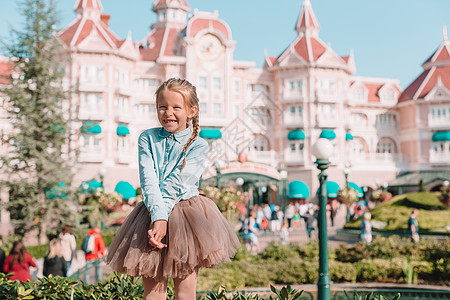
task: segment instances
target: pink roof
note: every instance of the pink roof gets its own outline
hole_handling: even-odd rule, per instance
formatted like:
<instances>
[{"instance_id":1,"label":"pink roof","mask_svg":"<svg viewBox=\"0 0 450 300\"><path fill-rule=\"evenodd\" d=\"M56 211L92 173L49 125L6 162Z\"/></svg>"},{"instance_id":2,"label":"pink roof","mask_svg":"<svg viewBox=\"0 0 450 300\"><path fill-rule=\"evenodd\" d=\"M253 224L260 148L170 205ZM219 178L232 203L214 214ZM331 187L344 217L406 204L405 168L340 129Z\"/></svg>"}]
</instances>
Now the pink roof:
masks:
<instances>
[{"instance_id":1,"label":"pink roof","mask_svg":"<svg viewBox=\"0 0 450 300\"><path fill-rule=\"evenodd\" d=\"M347 63L348 63L349 59L350 56L341 56L342 59Z\"/></svg>"},{"instance_id":2,"label":"pink roof","mask_svg":"<svg viewBox=\"0 0 450 300\"><path fill-rule=\"evenodd\" d=\"M65 44L69 45L77 46L84 41L84 39L90 35L93 30L96 30L99 36L112 48L118 48L123 43L111 30L103 21L94 19L86 18L80 18L68 27L59 32L58 34L60 38Z\"/></svg>"},{"instance_id":3,"label":"pink roof","mask_svg":"<svg viewBox=\"0 0 450 300\"><path fill-rule=\"evenodd\" d=\"M103 10L100 0L78 0L78 1L75 5L75 10L82 8L93 8L101 10Z\"/></svg>"},{"instance_id":4,"label":"pink roof","mask_svg":"<svg viewBox=\"0 0 450 300\"><path fill-rule=\"evenodd\" d=\"M12 64L8 62L0 62L0 84L5 84L10 82L8 77L11 75L13 68Z\"/></svg>"},{"instance_id":5,"label":"pink roof","mask_svg":"<svg viewBox=\"0 0 450 300\"><path fill-rule=\"evenodd\" d=\"M435 62L445 60L450 60L449 46L444 43L425 61L424 65L425 64L431 62Z\"/></svg>"},{"instance_id":6,"label":"pink roof","mask_svg":"<svg viewBox=\"0 0 450 300\"><path fill-rule=\"evenodd\" d=\"M164 56L175 56L174 51L175 40L178 33L178 31L174 28L170 28L169 31L167 38L165 47L164 52Z\"/></svg>"},{"instance_id":7,"label":"pink roof","mask_svg":"<svg viewBox=\"0 0 450 300\"><path fill-rule=\"evenodd\" d=\"M413 98L415 94L422 84L425 79L428 75L430 71L431 70L426 70L413 81L403 92L399 98L399 102L400 102L413 99Z\"/></svg>"},{"instance_id":8,"label":"pink roof","mask_svg":"<svg viewBox=\"0 0 450 300\"><path fill-rule=\"evenodd\" d=\"M368 83L364 82L363 84L365 85L368 90L368 102L380 102L380 99L378 93L379 89L383 86L383 84L377 83Z\"/></svg>"},{"instance_id":9,"label":"pink roof","mask_svg":"<svg viewBox=\"0 0 450 300\"><path fill-rule=\"evenodd\" d=\"M148 38L149 39L151 40L152 48L140 48L140 52L141 60L146 61L156 61L156 60L159 56L165 31L165 29L164 28L160 28L153 31Z\"/></svg>"},{"instance_id":10,"label":"pink roof","mask_svg":"<svg viewBox=\"0 0 450 300\"><path fill-rule=\"evenodd\" d=\"M319 41L313 37L309 37L303 36L294 46L294 48L297 54L301 56L304 60L308 62L317 61L318 58L326 51L326 47ZM310 53L310 48L309 50L308 43L311 47L312 53ZM312 59L309 58L311 57Z\"/></svg>"},{"instance_id":11,"label":"pink roof","mask_svg":"<svg viewBox=\"0 0 450 300\"><path fill-rule=\"evenodd\" d=\"M201 18L196 18L190 23L188 31L188 35L192 37L194 36L200 31L206 28L213 28L221 33L222 33L226 40L227 39L231 39L231 35L227 27L222 21L218 20L207 19Z\"/></svg>"},{"instance_id":12,"label":"pink roof","mask_svg":"<svg viewBox=\"0 0 450 300\"><path fill-rule=\"evenodd\" d=\"M423 72L404 92L400 97L399 102L414 99L419 99L423 98L436 86L439 79L440 79L443 85L448 89L450 89L450 66L444 66L431 69Z\"/></svg>"}]
</instances>

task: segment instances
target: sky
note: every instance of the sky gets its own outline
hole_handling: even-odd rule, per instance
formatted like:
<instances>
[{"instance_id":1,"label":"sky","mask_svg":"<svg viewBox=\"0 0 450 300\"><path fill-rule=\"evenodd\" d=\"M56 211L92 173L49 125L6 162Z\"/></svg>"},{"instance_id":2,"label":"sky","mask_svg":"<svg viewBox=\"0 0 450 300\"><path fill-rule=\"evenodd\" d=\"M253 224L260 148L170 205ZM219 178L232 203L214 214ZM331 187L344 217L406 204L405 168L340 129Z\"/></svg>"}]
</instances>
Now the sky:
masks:
<instances>
[{"instance_id":1,"label":"sky","mask_svg":"<svg viewBox=\"0 0 450 300\"><path fill-rule=\"evenodd\" d=\"M333 49L338 55L345 56L353 49L356 65L356 76L378 77L398 79L403 90L422 72L422 63L439 47L443 40L443 25L450 26L450 0L311 0L312 6L321 27L318 37ZM232 31L232 38L237 42L234 56L235 60L255 61L258 68L263 66L265 50L270 56L278 56L296 38L295 25L301 9L302 0L187 0L192 9L212 12L217 10L221 19L228 23ZM154 0L101 0L105 13L111 14L110 27L121 38L125 38L130 30L134 41L141 40L150 30L150 25L156 21L156 14L150 10ZM0 0L0 38L7 39L10 28L21 29L23 24L23 17L19 10L19 0ZM61 18L58 28L64 28L76 17L73 8L76 0L56 0Z\"/></svg>"}]
</instances>

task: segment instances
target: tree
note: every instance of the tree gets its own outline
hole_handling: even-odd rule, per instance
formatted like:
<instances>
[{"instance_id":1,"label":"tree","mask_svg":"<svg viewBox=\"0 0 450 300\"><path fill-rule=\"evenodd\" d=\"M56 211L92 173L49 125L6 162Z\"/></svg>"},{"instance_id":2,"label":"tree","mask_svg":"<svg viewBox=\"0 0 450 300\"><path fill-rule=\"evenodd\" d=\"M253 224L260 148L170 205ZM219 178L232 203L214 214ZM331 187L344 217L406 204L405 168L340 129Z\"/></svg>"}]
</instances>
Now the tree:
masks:
<instances>
[{"instance_id":1,"label":"tree","mask_svg":"<svg viewBox=\"0 0 450 300\"><path fill-rule=\"evenodd\" d=\"M72 177L68 157L68 121L62 105L67 97L62 85L64 74L64 61L61 51L61 44L54 34L57 16L54 0L22 0L19 10L25 18L23 31L12 30L10 42L2 42L14 68L8 84L1 88L0 93L4 96L8 119L13 128L4 141L9 145L8 153L1 158L3 172L5 176L2 185L9 189L10 197L7 207L14 222L16 234L21 235L38 227L40 241L44 242L51 226L54 229L70 215L68 208L70 202L67 189L70 185Z\"/></svg>"}]
</instances>

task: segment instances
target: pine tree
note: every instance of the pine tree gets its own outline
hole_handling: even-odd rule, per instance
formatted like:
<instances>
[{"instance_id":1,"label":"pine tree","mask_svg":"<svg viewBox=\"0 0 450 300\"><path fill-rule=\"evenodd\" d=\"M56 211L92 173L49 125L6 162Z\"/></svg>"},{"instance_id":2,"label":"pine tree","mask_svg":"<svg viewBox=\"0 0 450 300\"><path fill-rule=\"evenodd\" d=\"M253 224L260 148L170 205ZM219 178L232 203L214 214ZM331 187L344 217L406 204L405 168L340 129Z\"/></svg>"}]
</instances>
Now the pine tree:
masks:
<instances>
[{"instance_id":1,"label":"pine tree","mask_svg":"<svg viewBox=\"0 0 450 300\"><path fill-rule=\"evenodd\" d=\"M21 31L13 30L11 34L11 41L2 43L14 67L13 73L9 78L10 83L0 90L0 93L4 95L8 118L12 128L5 141L9 145L7 154L2 157L2 172L7 175L2 185L9 189L10 197L7 207L15 226L15 233L21 235L38 227L40 241L44 242L50 229L56 230L61 223L66 221L69 215L68 206L70 201L65 187L70 187L71 171L68 159L68 121L63 109L64 102L67 97L62 85L64 76L64 59L61 51L62 47L54 32L58 16L53 0L23 0L20 7L25 19L24 27Z\"/></svg>"}]
</instances>

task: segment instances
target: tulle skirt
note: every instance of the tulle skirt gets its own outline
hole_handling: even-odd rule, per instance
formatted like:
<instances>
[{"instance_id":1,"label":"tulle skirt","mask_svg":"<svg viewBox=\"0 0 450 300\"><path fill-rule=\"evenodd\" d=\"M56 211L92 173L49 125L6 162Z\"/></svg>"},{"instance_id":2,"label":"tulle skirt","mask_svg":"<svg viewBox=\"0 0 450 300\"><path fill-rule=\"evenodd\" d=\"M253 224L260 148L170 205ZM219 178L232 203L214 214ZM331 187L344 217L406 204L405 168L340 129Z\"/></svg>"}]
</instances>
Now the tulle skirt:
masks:
<instances>
[{"instance_id":1,"label":"tulle skirt","mask_svg":"<svg viewBox=\"0 0 450 300\"><path fill-rule=\"evenodd\" d=\"M208 198L201 195L180 202L175 205L169 217L167 234L163 241L168 246L160 251L149 244L147 232L151 223L149 212L143 202L138 204L124 222L114 238L108 250L106 261L114 271L134 276L140 275L152 278L157 281L162 281L168 278L179 278L183 279L201 267L212 267L218 264L230 262L240 244L235 233L214 202Z\"/></svg>"}]
</instances>

